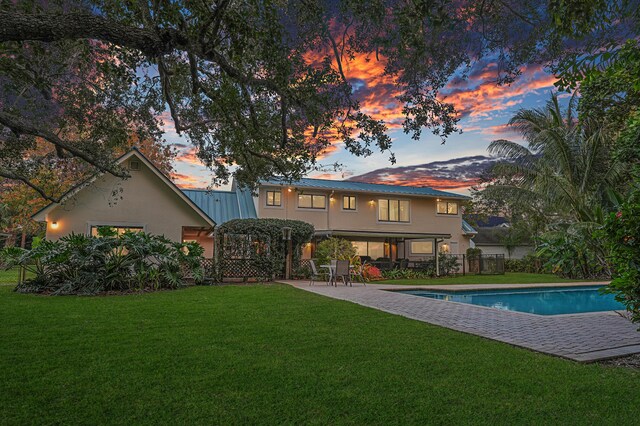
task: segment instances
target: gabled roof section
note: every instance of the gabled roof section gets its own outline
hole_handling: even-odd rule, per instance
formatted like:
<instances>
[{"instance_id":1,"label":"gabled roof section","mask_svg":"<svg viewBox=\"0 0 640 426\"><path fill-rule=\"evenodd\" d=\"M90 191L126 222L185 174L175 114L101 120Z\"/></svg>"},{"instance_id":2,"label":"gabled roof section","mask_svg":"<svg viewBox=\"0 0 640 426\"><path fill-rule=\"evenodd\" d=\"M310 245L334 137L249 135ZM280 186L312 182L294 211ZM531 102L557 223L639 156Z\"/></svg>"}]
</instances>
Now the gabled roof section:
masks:
<instances>
[{"instance_id":1,"label":"gabled roof section","mask_svg":"<svg viewBox=\"0 0 640 426\"><path fill-rule=\"evenodd\" d=\"M238 189L230 191L222 191L195 189L183 189L182 191L209 216L219 225L233 219L257 218L255 207L250 192Z\"/></svg>"},{"instance_id":2,"label":"gabled roof section","mask_svg":"<svg viewBox=\"0 0 640 426\"><path fill-rule=\"evenodd\" d=\"M285 180L279 177L275 177L271 179L260 182L261 185L285 186L291 186L302 189L306 188L313 189L334 190L358 192L381 193L418 196L464 199L468 199L469 197L459 194L436 190L428 187L419 187L378 184L350 181L328 180L324 179L304 178L290 184Z\"/></svg>"},{"instance_id":3,"label":"gabled roof section","mask_svg":"<svg viewBox=\"0 0 640 426\"><path fill-rule=\"evenodd\" d=\"M139 159L175 193L208 223L212 226L216 226L216 222L209 216L197 205L166 176L149 160L140 152L138 148L134 147L131 150L116 160L116 164L121 164L133 156ZM77 185L65 193L57 203L51 203L33 215L32 218L37 221L45 221L47 213L54 208L67 200L91 184L99 177L104 175L104 173L97 173L87 180Z\"/></svg>"}]
</instances>

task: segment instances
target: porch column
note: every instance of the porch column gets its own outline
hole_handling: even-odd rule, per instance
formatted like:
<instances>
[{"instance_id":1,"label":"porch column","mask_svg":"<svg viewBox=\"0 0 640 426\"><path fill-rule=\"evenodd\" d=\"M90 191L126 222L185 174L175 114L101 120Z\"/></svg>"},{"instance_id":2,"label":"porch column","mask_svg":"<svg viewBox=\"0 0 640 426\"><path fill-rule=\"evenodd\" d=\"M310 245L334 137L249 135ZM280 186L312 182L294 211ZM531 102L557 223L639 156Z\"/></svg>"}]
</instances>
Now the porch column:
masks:
<instances>
[{"instance_id":1,"label":"porch column","mask_svg":"<svg viewBox=\"0 0 640 426\"><path fill-rule=\"evenodd\" d=\"M439 262L438 243L438 238L434 238L434 251L436 270L436 276L439 276Z\"/></svg>"}]
</instances>

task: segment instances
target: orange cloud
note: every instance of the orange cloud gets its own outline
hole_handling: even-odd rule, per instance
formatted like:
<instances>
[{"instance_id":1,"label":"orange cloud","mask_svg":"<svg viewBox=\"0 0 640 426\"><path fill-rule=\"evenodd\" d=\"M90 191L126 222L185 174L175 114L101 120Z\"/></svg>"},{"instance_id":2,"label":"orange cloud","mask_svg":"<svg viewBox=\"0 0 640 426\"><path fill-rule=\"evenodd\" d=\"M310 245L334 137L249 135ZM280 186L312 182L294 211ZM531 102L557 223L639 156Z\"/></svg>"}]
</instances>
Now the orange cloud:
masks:
<instances>
[{"instance_id":1,"label":"orange cloud","mask_svg":"<svg viewBox=\"0 0 640 426\"><path fill-rule=\"evenodd\" d=\"M462 116L469 116L476 119L487 118L491 113L506 110L521 103L524 96L541 89L553 89L556 78L552 75L546 73L539 65L535 65L523 68L522 74L513 84L499 86L496 82L498 70L496 63L489 63L478 71L471 73L468 79L453 79L442 92L441 100L453 104Z\"/></svg>"},{"instance_id":2,"label":"orange cloud","mask_svg":"<svg viewBox=\"0 0 640 426\"><path fill-rule=\"evenodd\" d=\"M345 171L341 172L327 172L316 174L312 174L310 177L318 179L339 180L343 180L349 176L353 175L353 173L348 171Z\"/></svg>"},{"instance_id":3,"label":"orange cloud","mask_svg":"<svg viewBox=\"0 0 640 426\"><path fill-rule=\"evenodd\" d=\"M402 186L427 187L443 190L466 189L478 183L478 179L446 179L438 177L423 176L417 177L412 177L409 181L404 174L389 174L378 179L368 180L367 183L376 183Z\"/></svg>"},{"instance_id":4,"label":"orange cloud","mask_svg":"<svg viewBox=\"0 0 640 426\"><path fill-rule=\"evenodd\" d=\"M170 176L171 178L178 187L185 189L198 189L205 188L208 184L203 180L194 176L178 173L172 173Z\"/></svg>"},{"instance_id":5,"label":"orange cloud","mask_svg":"<svg viewBox=\"0 0 640 426\"><path fill-rule=\"evenodd\" d=\"M176 162L186 163L192 165L202 166L203 164L197 156L196 152L197 152L195 147L187 147L180 149L176 158Z\"/></svg>"}]
</instances>

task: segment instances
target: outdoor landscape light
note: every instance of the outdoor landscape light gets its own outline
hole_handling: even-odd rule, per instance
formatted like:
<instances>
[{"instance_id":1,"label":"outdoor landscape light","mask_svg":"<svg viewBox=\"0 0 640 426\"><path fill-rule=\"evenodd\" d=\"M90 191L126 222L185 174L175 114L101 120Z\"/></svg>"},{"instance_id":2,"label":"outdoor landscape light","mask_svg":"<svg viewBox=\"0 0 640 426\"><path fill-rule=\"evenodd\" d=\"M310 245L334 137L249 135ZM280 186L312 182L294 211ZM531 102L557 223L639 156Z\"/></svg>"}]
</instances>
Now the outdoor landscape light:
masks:
<instances>
[{"instance_id":1,"label":"outdoor landscape light","mask_svg":"<svg viewBox=\"0 0 640 426\"><path fill-rule=\"evenodd\" d=\"M55 221L51 223L51 228L53 229L57 229L58 227L58 223Z\"/></svg>"}]
</instances>

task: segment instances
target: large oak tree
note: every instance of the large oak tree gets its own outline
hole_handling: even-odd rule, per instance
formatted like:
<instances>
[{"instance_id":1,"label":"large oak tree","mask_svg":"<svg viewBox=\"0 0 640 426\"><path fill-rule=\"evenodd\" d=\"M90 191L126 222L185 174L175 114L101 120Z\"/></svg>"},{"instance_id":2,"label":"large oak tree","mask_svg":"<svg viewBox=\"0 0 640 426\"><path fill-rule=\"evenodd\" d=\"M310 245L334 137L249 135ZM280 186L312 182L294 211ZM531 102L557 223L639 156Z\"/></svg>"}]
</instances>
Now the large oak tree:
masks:
<instances>
[{"instance_id":1,"label":"large oak tree","mask_svg":"<svg viewBox=\"0 0 640 426\"><path fill-rule=\"evenodd\" d=\"M623 0L612 9L607 2L593 1L576 10L577 1L458 0L340 0L60 0L55 1L13 0L0 2L0 176L25 182L45 194L31 179L39 165L24 156L38 138L52 145L51 156L79 158L101 171L123 175L113 165L111 152L131 137L161 138L159 116L167 109L177 130L195 145L199 158L213 170L214 183L226 182L232 174L242 183L250 186L260 179L276 174L295 180L317 165L318 154L337 139L354 155L369 155L376 149L389 152L392 142L386 133L388 124L365 113L353 92L355 81L349 77L349 62L362 57L381 63L385 76L396 84L396 101L403 105L404 130L417 140L425 127L443 139L456 130L457 112L439 93L453 75L462 76L476 60L489 56L499 63L496 84L507 84L517 78L522 65L533 62L552 65L588 50L621 42L629 36L621 30L637 2Z\"/></svg>"}]
</instances>

